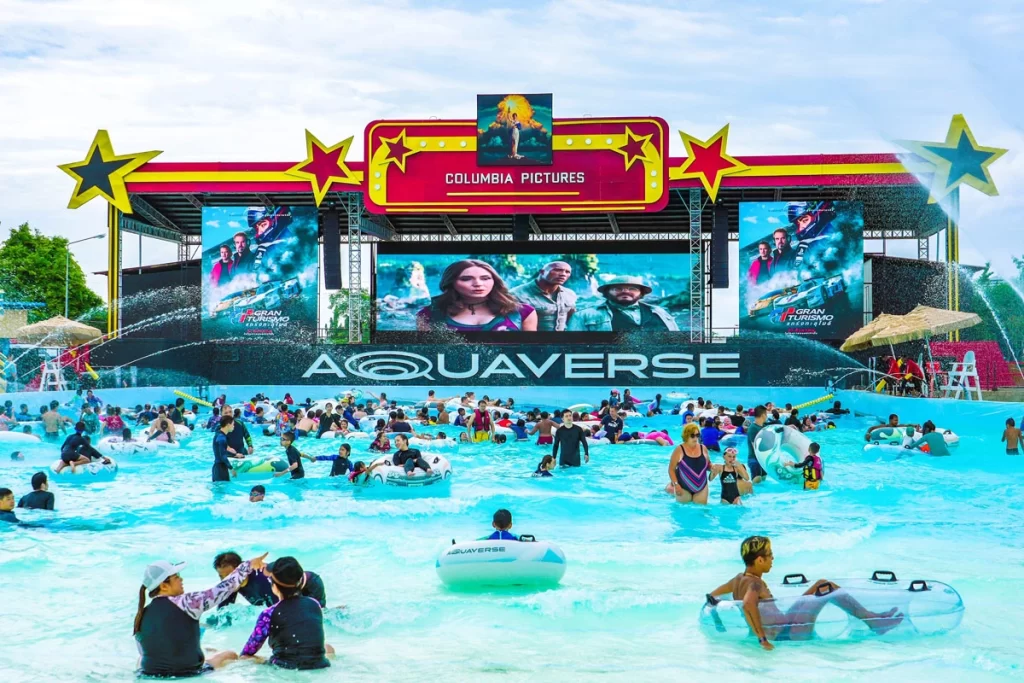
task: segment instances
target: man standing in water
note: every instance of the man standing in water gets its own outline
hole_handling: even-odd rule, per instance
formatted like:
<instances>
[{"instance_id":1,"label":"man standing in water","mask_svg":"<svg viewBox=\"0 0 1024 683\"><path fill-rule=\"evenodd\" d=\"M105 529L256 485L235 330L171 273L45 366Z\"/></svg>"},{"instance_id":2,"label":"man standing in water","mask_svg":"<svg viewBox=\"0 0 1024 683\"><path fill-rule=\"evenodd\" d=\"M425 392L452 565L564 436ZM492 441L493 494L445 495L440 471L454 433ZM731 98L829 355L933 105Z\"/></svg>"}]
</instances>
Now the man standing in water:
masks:
<instances>
[{"instance_id":1,"label":"man standing in water","mask_svg":"<svg viewBox=\"0 0 1024 683\"><path fill-rule=\"evenodd\" d=\"M752 424L747 428L748 458L747 466L753 483L758 483L762 482L767 474L760 464L756 457L754 446L755 440L758 434L764 426L767 420L767 410L765 406L759 405L754 409L754 419Z\"/></svg>"},{"instance_id":2,"label":"man standing in water","mask_svg":"<svg viewBox=\"0 0 1024 683\"><path fill-rule=\"evenodd\" d=\"M232 432L235 426L233 417L229 415L223 415L220 420L218 430L213 439L213 448L215 460L212 470L212 482L230 481L231 477L237 476L228 459L229 457L228 434Z\"/></svg>"},{"instance_id":3,"label":"man standing in water","mask_svg":"<svg viewBox=\"0 0 1024 683\"><path fill-rule=\"evenodd\" d=\"M586 437L581 427L573 424L572 411L566 410L562 413L563 423L554 433L553 457L558 457L560 447L562 452L559 465L565 467L577 467L581 466L579 453L581 444L584 452L585 462L589 463L589 450Z\"/></svg>"},{"instance_id":4,"label":"man standing in water","mask_svg":"<svg viewBox=\"0 0 1024 683\"><path fill-rule=\"evenodd\" d=\"M565 331L567 323L576 310L577 294L563 286L572 274L571 264L561 261L555 261L545 265L533 281L517 286L510 291L520 302L533 306L537 312L538 320L537 331L547 332L554 331Z\"/></svg>"}]
</instances>

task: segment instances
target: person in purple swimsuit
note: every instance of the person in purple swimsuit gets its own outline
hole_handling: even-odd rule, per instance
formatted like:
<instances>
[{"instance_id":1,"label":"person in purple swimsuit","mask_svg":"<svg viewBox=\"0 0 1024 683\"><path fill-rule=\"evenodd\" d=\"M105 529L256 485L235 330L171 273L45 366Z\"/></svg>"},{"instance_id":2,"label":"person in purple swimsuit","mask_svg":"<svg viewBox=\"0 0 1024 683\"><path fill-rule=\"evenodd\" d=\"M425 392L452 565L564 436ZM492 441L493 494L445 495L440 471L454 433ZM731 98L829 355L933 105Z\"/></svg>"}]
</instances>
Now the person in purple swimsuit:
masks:
<instances>
[{"instance_id":1,"label":"person in purple swimsuit","mask_svg":"<svg viewBox=\"0 0 1024 683\"><path fill-rule=\"evenodd\" d=\"M509 291L502 279L490 264L477 259L464 259L447 266L440 281L441 294L433 298L431 304L417 312L417 329L423 333L440 327L465 332L479 332L518 331L533 332L537 330L537 314L532 306L519 302Z\"/></svg>"},{"instance_id":2,"label":"person in purple swimsuit","mask_svg":"<svg viewBox=\"0 0 1024 683\"><path fill-rule=\"evenodd\" d=\"M673 450L669 467L670 482L678 503L689 503L708 504L708 477L710 462L707 450L700 442L700 430L696 424L690 423L683 428L683 442Z\"/></svg>"}]
</instances>

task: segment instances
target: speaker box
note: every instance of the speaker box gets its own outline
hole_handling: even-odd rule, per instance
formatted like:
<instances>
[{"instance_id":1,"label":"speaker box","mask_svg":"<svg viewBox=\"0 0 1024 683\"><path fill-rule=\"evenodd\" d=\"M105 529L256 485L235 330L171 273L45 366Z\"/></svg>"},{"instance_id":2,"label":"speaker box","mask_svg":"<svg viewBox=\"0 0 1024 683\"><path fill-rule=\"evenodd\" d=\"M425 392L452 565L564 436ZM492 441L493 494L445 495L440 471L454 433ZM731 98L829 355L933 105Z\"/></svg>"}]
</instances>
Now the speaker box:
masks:
<instances>
[{"instance_id":1,"label":"speaker box","mask_svg":"<svg viewBox=\"0 0 1024 683\"><path fill-rule=\"evenodd\" d=\"M529 240L529 235L531 231L529 222L530 214L515 214L513 217L513 240L519 242L524 242Z\"/></svg>"},{"instance_id":2,"label":"speaker box","mask_svg":"<svg viewBox=\"0 0 1024 683\"><path fill-rule=\"evenodd\" d=\"M322 215L323 239L323 262L325 289L330 290L338 290L342 288L340 249L340 211L335 207L330 207Z\"/></svg>"},{"instance_id":3,"label":"speaker box","mask_svg":"<svg viewBox=\"0 0 1024 683\"><path fill-rule=\"evenodd\" d=\"M713 289L723 289L729 287L729 270L728 227L728 209L723 205L716 205L713 211L713 218L711 248L711 284Z\"/></svg>"}]
</instances>

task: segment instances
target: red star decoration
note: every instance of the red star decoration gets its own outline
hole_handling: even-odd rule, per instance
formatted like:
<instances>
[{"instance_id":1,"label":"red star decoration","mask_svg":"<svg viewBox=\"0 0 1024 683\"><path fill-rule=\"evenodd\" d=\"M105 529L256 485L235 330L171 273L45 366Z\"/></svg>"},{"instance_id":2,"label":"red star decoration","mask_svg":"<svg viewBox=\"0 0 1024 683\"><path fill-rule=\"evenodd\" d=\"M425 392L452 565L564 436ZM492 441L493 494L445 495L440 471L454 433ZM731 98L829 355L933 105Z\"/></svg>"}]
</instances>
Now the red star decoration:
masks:
<instances>
[{"instance_id":1,"label":"red star decoration","mask_svg":"<svg viewBox=\"0 0 1024 683\"><path fill-rule=\"evenodd\" d=\"M345 158L354 137L350 137L328 148L310 132L305 130L307 154L306 159L288 170L286 174L308 179L312 185L316 205L319 206L333 183L343 184L358 185L360 181L345 163Z\"/></svg>"},{"instance_id":2,"label":"red star decoration","mask_svg":"<svg viewBox=\"0 0 1024 683\"><path fill-rule=\"evenodd\" d=\"M405 171L405 166L407 157L415 152L405 144L406 133L404 128L397 137L391 139L385 138L381 138L381 142L387 145L388 151L383 160L382 165L386 165L393 162L403 174Z\"/></svg>"},{"instance_id":3,"label":"red star decoration","mask_svg":"<svg viewBox=\"0 0 1024 683\"><path fill-rule=\"evenodd\" d=\"M688 156L679 170L679 178L698 178L714 203L723 177L747 170L747 166L726 153L729 125L727 124L707 141L703 142L681 131L680 132Z\"/></svg>"},{"instance_id":4,"label":"red star decoration","mask_svg":"<svg viewBox=\"0 0 1024 683\"><path fill-rule=\"evenodd\" d=\"M633 133L627 125L625 129L626 138L626 142L621 146L613 150L623 155L625 159L625 167L628 172L635 161L650 161L644 149L654 135L639 136Z\"/></svg>"}]
</instances>

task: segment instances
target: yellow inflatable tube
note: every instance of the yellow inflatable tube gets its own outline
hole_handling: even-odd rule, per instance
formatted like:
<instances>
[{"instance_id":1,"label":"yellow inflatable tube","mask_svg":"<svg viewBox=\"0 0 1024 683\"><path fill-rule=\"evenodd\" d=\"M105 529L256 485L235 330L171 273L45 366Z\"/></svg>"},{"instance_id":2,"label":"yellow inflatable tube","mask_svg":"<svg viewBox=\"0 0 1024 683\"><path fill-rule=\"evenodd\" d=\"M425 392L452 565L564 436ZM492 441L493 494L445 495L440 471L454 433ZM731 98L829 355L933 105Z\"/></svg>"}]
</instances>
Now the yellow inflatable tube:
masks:
<instances>
[{"instance_id":1,"label":"yellow inflatable tube","mask_svg":"<svg viewBox=\"0 0 1024 683\"><path fill-rule=\"evenodd\" d=\"M198 398L179 390L174 390L173 393L178 396L192 402L205 407L209 408L213 407L212 403L203 400Z\"/></svg>"},{"instance_id":2,"label":"yellow inflatable tube","mask_svg":"<svg viewBox=\"0 0 1024 683\"><path fill-rule=\"evenodd\" d=\"M89 375L95 380L97 381L100 379L98 373L87 363L85 363L84 366Z\"/></svg>"}]
</instances>

